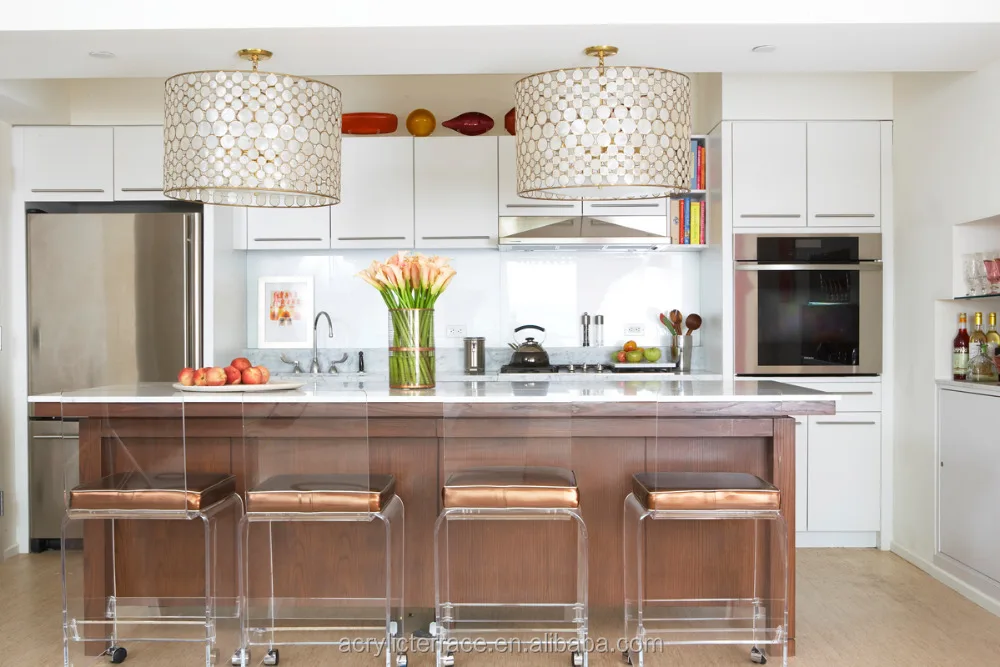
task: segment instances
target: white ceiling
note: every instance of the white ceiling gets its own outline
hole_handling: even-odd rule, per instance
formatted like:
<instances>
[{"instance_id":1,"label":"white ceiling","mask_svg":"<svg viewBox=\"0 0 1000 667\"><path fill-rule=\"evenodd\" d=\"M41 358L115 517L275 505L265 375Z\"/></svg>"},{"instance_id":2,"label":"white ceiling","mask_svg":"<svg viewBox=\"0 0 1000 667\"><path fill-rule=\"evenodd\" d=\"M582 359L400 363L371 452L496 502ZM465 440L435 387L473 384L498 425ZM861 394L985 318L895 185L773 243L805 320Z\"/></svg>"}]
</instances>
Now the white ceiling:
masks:
<instances>
[{"instance_id":1,"label":"white ceiling","mask_svg":"<svg viewBox=\"0 0 1000 667\"><path fill-rule=\"evenodd\" d=\"M277 54L265 69L309 75L457 74L532 72L583 63L582 47L597 43L615 44L622 49L617 62L665 67L688 72L917 71L971 71L1000 58L1000 23L788 24L701 24L683 25L549 25L442 27L374 27L160 30L104 30L0 31L0 79L54 78L165 77L181 71L237 67L236 49L251 47L268 48ZM749 49L764 43L778 46L774 54L752 54ZM112 51L118 57L104 61L87 56L89 51Z\"/></svg>"}]
</instances>

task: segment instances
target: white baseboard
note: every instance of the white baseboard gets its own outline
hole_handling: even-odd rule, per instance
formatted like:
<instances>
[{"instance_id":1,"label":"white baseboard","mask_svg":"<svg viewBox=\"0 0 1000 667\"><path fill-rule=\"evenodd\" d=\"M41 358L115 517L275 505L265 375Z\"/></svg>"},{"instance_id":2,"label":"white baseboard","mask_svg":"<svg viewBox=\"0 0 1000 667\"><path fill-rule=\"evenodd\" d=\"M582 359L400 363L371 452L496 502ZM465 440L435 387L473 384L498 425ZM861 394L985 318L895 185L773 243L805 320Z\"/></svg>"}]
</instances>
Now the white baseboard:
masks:
<instances>
[{"instance_id":1,"label":"white baseboard","mask_svg":"<svg viewBox=\"0 0 1000 667\"><path fill-rule=\"evenodd\" d=\"M917 567L945 585L992 613L1000 617L1000 598L995 598L969 583L962 578L961 570L966 568L946 557L942 557L956 564L947 569L919 556L910 550L896 543L892 543L891 551Z\"/></svg>"},{"instance_id":2,"label":"white baseboard","mask_svg":"<svg viewBox=\"0 0 1000 667\"><path fill-rule=\"evenodd\" d=\"M20 552L19 547L16 543L6 548L3 552L3 554L0 560L5 560L19 554Z\"/></svg>"},{"instance_id":3,"label":"white baseboard","mask_svg":"<svg viewBox=\"0 0 1000 667\"><path fill-rule=\"evenodd\" d=\"M874 532L819 532L808 531L804 532L796 532L796 548L875 548L878 544L878 533Z\"/></svg>"}]
</instances>

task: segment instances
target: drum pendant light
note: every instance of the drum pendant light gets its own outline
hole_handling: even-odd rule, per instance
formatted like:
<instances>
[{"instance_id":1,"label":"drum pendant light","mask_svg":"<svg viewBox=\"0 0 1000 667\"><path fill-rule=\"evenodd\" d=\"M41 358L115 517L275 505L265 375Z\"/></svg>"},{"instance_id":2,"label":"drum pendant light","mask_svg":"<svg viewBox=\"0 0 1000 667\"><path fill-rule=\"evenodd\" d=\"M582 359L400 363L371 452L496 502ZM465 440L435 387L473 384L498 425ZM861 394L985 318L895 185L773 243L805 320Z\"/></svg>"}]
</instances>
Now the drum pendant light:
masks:
<instances>
[{"instance_id":1,"label":"drum pendant light","mask_svg":"<svg viewBox=\"0 0 1000 667\"><path fill-rule=\"evenodd\" d=\"M689 192L691 175L691 97L690 78L669 70L647 67L606 67L604 60L619 50L613 46L592 46L584 52L599 59L597 66L555 70L526 76L515 84L517 185L520 197L555 200L627 200L668 197Z\"/></svg>"},{"instance_id":2,"label":"drum pendant light","mask_svg":"<svg viewBox=\"0 0 1000 667\"><path fill-rule=\"evenodd\" d=\"M258 63L271 57L271 52L260 49L240 50L237 55L252 62L252 71L199 71L175 75L165 81L164 166L164 195L175 199L208 204L280 208L315 207L337 204L340 200L341 128L342 111L340 90L328 84L304 77L258 71Z\"/></svg>"}]
</instances>

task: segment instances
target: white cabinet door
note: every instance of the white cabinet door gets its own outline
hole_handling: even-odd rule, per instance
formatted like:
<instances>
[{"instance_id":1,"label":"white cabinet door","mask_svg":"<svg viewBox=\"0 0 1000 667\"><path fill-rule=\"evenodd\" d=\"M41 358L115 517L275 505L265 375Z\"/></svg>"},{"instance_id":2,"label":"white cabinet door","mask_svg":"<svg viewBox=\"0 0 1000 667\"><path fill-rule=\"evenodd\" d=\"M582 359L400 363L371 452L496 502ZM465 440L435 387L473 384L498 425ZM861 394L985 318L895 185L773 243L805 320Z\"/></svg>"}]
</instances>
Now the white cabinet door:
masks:
<instances>
[{"instance_id":1,"label":"white cabinet door","mask_svg":"<svg viewBox=\"0 0 1000 667\"><path fill-rule=\"evenodd\" d=\"M881 174L881 152L880 123L876 121L846 121L842 122L810 122L807 129L808 179L808 226L880 226Z\"/></svg>"},{"instance_id":2,"label":"white cabinet door","mask_svg":"<svg viewBox=\"0 0 1000 667\"><path fill-rule=\"evenodd\" d=\"M138 200L142 201L159 200L170 200L162 194L163 176L163 126L124 126L113 128L114 146L114 200Z\"/></svg>"},{"instance_id":3,"label":"white cabinet door","mask_svg":"<svg viewBox=\"0 0 1000 667\"><path fill-rule=\"evenodd\" d=\"M342 165L341 204L330 207L331 243L332 248L386 248L399 249L412 248L414 239L414 202L413 137L381 137L347 136L342 139Z\"/></svg>"},{"instance_id":4,"label":"white cabinet door","mask_svg":"<svg viewBox=\"0 0 1000 667\"><path fill-rule=\"evenodd\" d=\"M876 413L845 413L827 416L813 416L808 418L808 531L880 531L880 515L881 415Z\"/></svg>"},{"instance_id":5,"label":"white cabinet door","mask_svg":"<svg viewBox=\"0 0 1000 667\"><path fill-rule=\"evenodd\" d=\"M1000 406L1000 398L942 389L939 394L940 464L938 468L939 480L939 548L942 553L995 580L1000 581L1000 510L1000 451L996 438L996 414Z\"/></svg>"},{"instance_id":6,"label":"white cabinet door","mask_svg":"<svg viewBox=\"0 0 1000 667\"><path fill-rule=\"evenodd\" d=\"M328 250L330 246L330 207L302 208L294 209L256 208L251 207L247 209L247 247L251 249L274 250Z\"/></svg>"},{"instance_id":7,"label":"white cabinet door","mask_svg":"<svg viewBox=\"0 0 1000 667\"><path fill-rule=\"evenodd\" d=\"M27 199L35 201L112 201L114 194L113 127L26 127L23 131L23 154L25 193Z\"/></svg>"},{"instance_id":8,"label":"white cabinet door","mask_svg":"<svg viewBox=\"0 0 1000 667\"><path fill-rule=\"evenodd\" d=\"M796 227L806 225L806 122L743 121L733 123L732 156L732 170L733 223L735 227Z\"/></svg>"},{"instance_id":9,"label":"white cabinet door","mask_svg":"<svg viewBox=\"0 0 1000 667\"><path fill-rule=\"evenodd\" d=\"M516 162L516 138L511 136L503 136L498 139L499 158L498 162L499 168L498 180L499 184L499 215L524 217L531 216L579 216L583 214L582 201L554 201L524 198L517 195Z\"/></svg>"},{"instance_id":10,"label":"white cabinet door","mask_svg":"<svg viewBox=\"0 0 1000 667\"><path fill-rule=\"evenodd\" d=\"M806 417L795 417L795 453L796 459L795 472L796 476L795 493L795 510L796 514L794 530L799 531L808 531L808 421Z\"/></svg>"},{"instance_id":11,"label":"white cabinet door","mask_svg":"<svg viewBox=\"0 0 1000 667\"><path fill-rule=\"evenodd\" d=\"M589 216L666 216L669 210L669 199L665 198L627 201L584 201L583 206L583 214Z\"/></svg>"},{"instance_id":12,"label":"white cabinet door","mask_svg":"<svg viewBox=\"0 0 1000 667\"><path fill-rule=\"evenodd\" d=\"M498 224L498 137L462 137L418 137L414 141L414 197L416 248L480 248L497 246Z\"/></svg>"}]
</instances>

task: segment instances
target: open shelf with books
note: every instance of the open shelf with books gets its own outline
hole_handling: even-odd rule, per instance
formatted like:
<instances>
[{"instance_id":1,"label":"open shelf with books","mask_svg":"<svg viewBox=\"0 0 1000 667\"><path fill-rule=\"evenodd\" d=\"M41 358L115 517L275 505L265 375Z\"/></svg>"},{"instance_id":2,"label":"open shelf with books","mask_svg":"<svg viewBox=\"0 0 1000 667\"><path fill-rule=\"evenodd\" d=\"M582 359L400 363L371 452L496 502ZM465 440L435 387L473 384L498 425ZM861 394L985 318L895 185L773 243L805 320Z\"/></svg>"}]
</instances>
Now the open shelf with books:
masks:
<instances>
[{"instance_id":1,"label":"open shelf with books","mask_svg":"<svg viewBox=\"0 0 1000 667\"><path fill-rule=\"evenodd\" d=\"M707 157L706 135L692 135L690 148L692 155L692 173L689 192L682 196L671 198L669 212L670 233L672 241L675 245L696 246L708 245L708 237Z\"/></svg>"}]
</instances>

